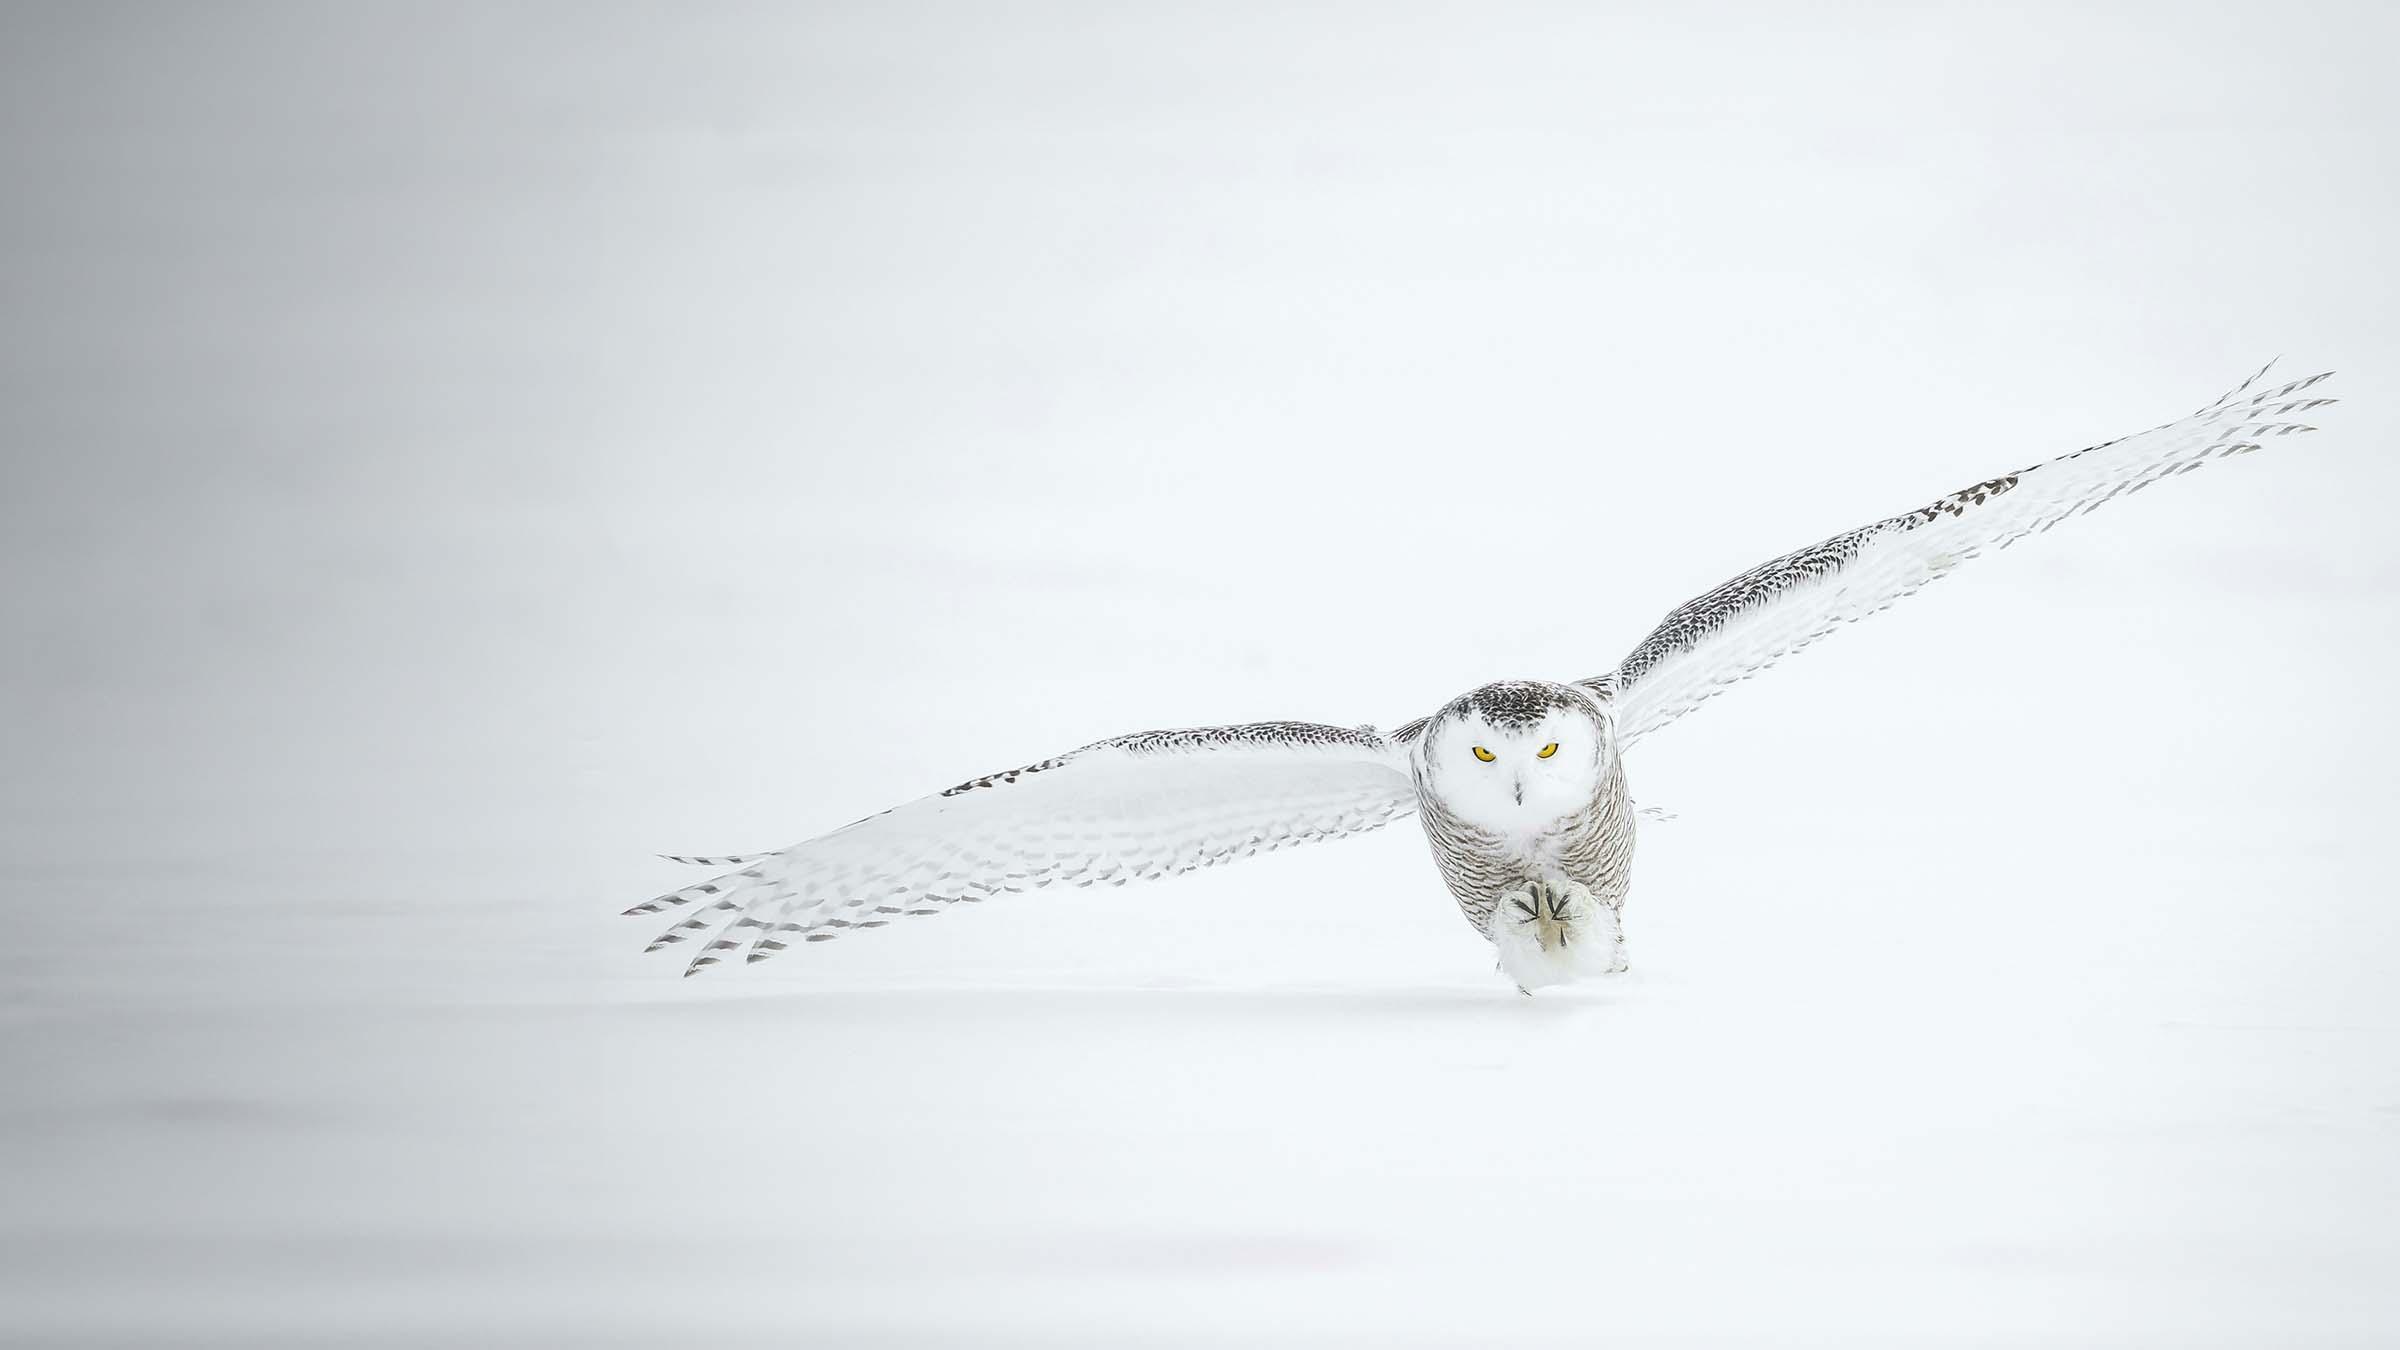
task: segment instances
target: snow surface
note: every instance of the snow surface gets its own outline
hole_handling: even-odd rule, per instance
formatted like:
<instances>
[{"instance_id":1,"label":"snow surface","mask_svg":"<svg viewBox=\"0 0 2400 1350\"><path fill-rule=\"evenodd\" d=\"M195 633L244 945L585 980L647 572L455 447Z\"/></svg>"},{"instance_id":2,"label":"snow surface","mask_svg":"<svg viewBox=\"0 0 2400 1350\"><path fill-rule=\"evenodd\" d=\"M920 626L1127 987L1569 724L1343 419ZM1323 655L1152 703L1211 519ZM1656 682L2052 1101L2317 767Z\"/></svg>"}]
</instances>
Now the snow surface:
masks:
<instances>
[{"instance_id":1,"label":"snow surface","mask_svg":"<svg viewBox=\"0 0 2400 1350\"><path fill-rule=\"evenodd\" d=\"M2234 719L2214 681L2172 678L2058 741L2032 742L2008 719L1952 732L1936 697L1857 727L1875 754L1835 766L1812 802L1811 755L1843 753L1847 729L1798 726L1775 754L1751 745L1833 678L1945 679L1901 650L1908 622L1877 657L1867 633L1707 711L1711 722L1646 746L1684 816L1646 829L1628 977L1525 1000L1500 981L1402 830L1149 887L1015 897L719 977L680 981L609 908L677 873L599 846L518 892L314 882L274 868L13 882L26 903L6 968L9 1186L0 1295L19 1343L342 1343L1329 1344L2378 1344L2400 1323L2400 1006L2389 975L2400 938L2374 806L2325 798L2281 750L2171 730ZM1968 782L1919 795L1905 740L1935 734ZM2044 623L2033 606L1959 594L1927 603L2008 627ZM2045 684L2025 701L2028 718L2079 718L2071 690ZM2196 596L2172 627L2197 643Z\"/></svg>"},{"instance_id":2,"label":"snow surface","mask_svg":"<svg viewBox=\"0 0 2400 1350\"><path fill-rule=\"evenodd\" d=\"M2396 206L2377 156L2397 119L2389 11L2000 13L1693 27L1578 8L1300 23L1273 11L723 13L691 21L341 9L9 18L3 360L0 711L0 1340L12 1345L995 1345L2384 1346L2400 1328L2400 916L2391 867L2400 583ZM1521 999L1442 893L1413 826L1149 887L1012 897L687 982L619 909L689 875L651 853L772 848L948 783L1137 728L1285 717L1393 726L1486 679L1603 670L1672 604L1778 551L2199 404L2284 346L2345 369L2321 433L2168 484L1971 568L1652 737L1628 765L1636 798L1680 813L1642 828L1624 978Z\"/></svg>"}]
</instances>

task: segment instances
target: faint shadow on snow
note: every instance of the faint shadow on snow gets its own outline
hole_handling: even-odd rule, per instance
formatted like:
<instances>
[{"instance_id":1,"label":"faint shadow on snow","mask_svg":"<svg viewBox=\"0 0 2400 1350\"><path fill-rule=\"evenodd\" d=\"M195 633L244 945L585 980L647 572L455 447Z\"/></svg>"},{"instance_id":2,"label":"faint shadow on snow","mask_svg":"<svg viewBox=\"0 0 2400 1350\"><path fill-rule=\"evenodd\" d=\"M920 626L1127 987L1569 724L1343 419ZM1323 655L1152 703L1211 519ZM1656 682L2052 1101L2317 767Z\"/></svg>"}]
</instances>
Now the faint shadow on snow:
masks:
<instances>
[{"instance_id":1,"label":"faint shadow on snow","mask_svg":"<svg viewBox=\"0 0 2400 1350\"><path fill-rule=\"evenodd\" d=\"M1182 984L1149 986L961 986L767 990L700 999L644 998L637 1003L644 1011L720 1018L742 1008L764 1015L824 1014L955 1018L964 1015L1039 1016L1051 1013L1085 1016L1238 1018L1248 1016L1280 1020L1354 1016L1381 1019L1414 1013L1450 1020L1477 1014L1520 1021L1589 1011L1615 1002L1614 994L1598 988L1554 990L1528 998L1497 982L1489 988L1459 985L1412 987L1261 987Z\"/></svg>"}]
</instances>

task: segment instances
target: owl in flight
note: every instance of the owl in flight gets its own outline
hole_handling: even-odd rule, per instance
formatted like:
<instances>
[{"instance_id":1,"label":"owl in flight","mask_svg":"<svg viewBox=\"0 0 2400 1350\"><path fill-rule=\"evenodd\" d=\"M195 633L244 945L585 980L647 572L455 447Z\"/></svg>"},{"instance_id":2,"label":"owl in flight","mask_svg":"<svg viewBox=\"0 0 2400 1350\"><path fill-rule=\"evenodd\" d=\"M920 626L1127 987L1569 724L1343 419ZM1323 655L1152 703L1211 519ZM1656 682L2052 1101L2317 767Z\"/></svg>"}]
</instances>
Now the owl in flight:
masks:
<instances>
[{"instance_id":1,"label":"owl in flight","mask_svg":"<svg viewBox=\"0 0 2400 1350\"><path fill-rule=\"evenodd\" d=\"M741 956L748 961L1005 892L1164 877L1306 842L1362 833L1415 814L1462 917L1495 948L1499 967L1522 991L1627 968L1622 918L1636 833L1622 753L1734 683L1921 588L1964 562L2166 478L2312 428L2294 419L2334 400L2310 394L2326 374L2259 389L2266 370L2190 417L1985 481L1759 565L1675 609L1611 671L1568 683L1512 679L1471 690L1394 731L1285 722L1132 733L967 782L770 854L678 858L722 873L635 906L627 914L676 916L650 949L696 943L687 976Z\"/></svg>"}]
</instances>

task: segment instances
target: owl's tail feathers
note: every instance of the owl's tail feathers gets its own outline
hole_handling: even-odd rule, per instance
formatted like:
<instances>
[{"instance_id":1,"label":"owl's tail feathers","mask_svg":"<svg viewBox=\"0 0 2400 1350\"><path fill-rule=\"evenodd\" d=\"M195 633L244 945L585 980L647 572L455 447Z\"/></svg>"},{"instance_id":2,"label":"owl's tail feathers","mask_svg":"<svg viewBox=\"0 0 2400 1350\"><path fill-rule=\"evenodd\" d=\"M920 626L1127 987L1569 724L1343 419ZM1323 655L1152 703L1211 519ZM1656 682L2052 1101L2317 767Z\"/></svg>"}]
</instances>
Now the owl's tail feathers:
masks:
<instances>
[{"instance_id":1,"label":"owl's tail feathers","mask_svg":"<svg viewBox=\"0 0 2400 1350\"><path fill-rule=\"evenodd\" d=\"M657 856L667 861L690 865L727 868L744 866L772 856L772 852L742 855L674 855L662 854Z\"/></svg>"}]
</instances>

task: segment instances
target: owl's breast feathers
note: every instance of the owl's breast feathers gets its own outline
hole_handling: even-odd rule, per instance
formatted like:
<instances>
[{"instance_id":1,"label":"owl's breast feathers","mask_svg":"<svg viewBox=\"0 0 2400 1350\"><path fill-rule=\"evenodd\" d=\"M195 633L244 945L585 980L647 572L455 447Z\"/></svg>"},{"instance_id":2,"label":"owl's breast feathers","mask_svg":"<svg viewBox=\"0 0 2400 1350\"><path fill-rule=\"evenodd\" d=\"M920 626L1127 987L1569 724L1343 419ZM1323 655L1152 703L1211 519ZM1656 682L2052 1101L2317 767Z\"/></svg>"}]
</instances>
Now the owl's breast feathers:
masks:
<instances>
[{"instance_id":1,"label":"owl's breast feathers","mask_svg":"<svg viewBox=\"0 0 2400 1350\"><path fill-rule=\"evenodd\" d=\"M1615 904L1627 893L1635 835L1634 820L1621 761L1612 751L1589 804L1560 818L1551 828L1532 834L1502 832L1476 825L1448 808L1422 773L1417 778L1419 816L1437 867L1468 923L1485 933L1500 895L1534 880L1562 878L1585 885L1602 903Z\"/></svg>"}]
</instances>

